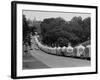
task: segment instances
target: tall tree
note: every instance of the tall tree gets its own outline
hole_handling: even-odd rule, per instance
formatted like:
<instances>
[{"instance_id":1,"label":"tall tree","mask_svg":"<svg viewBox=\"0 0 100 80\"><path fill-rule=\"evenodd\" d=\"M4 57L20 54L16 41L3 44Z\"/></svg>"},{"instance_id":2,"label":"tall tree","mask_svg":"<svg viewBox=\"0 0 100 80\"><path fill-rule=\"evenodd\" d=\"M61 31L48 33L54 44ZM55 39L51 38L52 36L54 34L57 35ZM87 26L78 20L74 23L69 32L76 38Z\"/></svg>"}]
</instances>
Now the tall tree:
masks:
<instances>
[{"instance_id":1,"label":"tall tree","mask_svg":"<svg viewBox=\"0 0 100 80\"><path fill-rule=\"evenodd\" d=\"M91 38L91 18L89 16L87 19L86 17L83 21L83 25L82 26L84 34L83 35L83 39L88 40L92 39Z\"/></svg>"},{"instance_id":2,"label":"tall tree","mask_svg":"<svg viewBox=\"0 0 100 80\"><path fill-rule=\"evenodd\" d=\"M27 44L30 45L30 31L26 18L24 14L23 17L23 44L29 43Z\"/></svg>"},{"instance_id":3,"label":"tall tree","mask_svg":"<svg viewBox=\"0 0 100 80\"><path fill-rule=\"evenodd\" d=\"M78 16L80 17L74 17L71 19L72 20L68 22L61 18L60 17L56 18L52 18L44 19L42 23L41 21L41 34L43 38L43 40L42 38L43 43L48 44L57 44L63 46L66 44L66 47L68 42L69 42L74 46L87 40L87 39L90 35L90 18L87 18L82 21L82 17Z\"/></svg>"}]
</instances>

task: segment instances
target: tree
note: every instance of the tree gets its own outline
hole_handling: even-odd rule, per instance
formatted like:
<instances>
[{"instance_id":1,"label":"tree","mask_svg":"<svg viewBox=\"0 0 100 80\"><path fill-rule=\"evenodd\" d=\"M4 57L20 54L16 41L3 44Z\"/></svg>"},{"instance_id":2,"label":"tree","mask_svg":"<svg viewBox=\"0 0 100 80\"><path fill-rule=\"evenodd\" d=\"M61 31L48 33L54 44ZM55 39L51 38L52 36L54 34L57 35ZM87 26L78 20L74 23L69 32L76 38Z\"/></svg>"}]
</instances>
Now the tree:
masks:
<instances>
[{"instance_id":1,"label":"tree","mask_svg":"<svg viewBox=\"0 0 100 80\"><path fill-rule=\"evenodd\" d=\"M67 46L69 42L69 40L68 39L63 37L59 37L57 40L57 45L61 46L59 47Z\"/></svg>"},{"instance_id":2,"label":"tree","mask_svg":"<svg viewBox=\"0 0 100 80\"><path fill-rule=\"evenodd\" d=\"M90 35L90 18L87 18L83 20L82 19L79 15L79 17L74 17L71 19L72 20L68 22L61 18L60 17L56 18L52 18L44 19L42 23L41 21L40 27L41 25L41 34L43 38L42 41L43 43L48 45L52 44L56 44L60 46L67 46L69 42L73 45L71 46L74 46L87 40L87 39Z\"/></svg>"},{"instance_id":3,"label":"tree","mask_svg":"<svg viewBox=\"0 0 100 80\"><path fill-rule=\"evenodd\" d=\"M89 39L90 41L91 37L90 35L91 35L90 29L91 31L91 18L89 16L87 19L86 17L83 21L83 26L82 24L83 32L83 38L84 40L88 40Z\"/></svg>"},{"instance_id":4,"label":"tree","mask_svg":"<svg viewBox=\"0 0 100 80\"><path fill-rule=\"evenodd\" d=\"M24 14L23 16L23 44L29 43L27 44L30 45L31 45L30 40L30 31L26 18Z\"/></svg>"}]
</instances>

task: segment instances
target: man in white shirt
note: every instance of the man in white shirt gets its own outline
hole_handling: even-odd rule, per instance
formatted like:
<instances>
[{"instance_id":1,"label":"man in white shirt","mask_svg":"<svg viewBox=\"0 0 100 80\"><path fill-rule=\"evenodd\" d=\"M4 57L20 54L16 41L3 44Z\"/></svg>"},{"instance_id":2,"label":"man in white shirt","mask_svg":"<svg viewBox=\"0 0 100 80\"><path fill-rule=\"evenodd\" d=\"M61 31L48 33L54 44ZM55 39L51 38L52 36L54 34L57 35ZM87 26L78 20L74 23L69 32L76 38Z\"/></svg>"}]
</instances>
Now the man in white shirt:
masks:
<instances>
[{"instance_id":1,"label":"man in white shirt","mask_svg":"<svg viewBox=\"0 0 100 80\"><path fill-rule=\"evenodd\" d=\"M66 53L66 46L64 46L61 48L62 54L63 55L67 54Z\"/></svg>"},{"instance_id":2,"label":"man in white shirt","mask_svg":"<svg viewBox=\"0 0 100 80\"><path fill-rule=\"evenodd\" d=\"M52 50L52 54L56 54L57 47L53 47Z\"/></svg>"},{"instance_id":3,"label":"man in white shirt","mask_svg":"<svg viewBox=\"0 0 100 80\"><path fill-rule=\"evenodd\" d=\"M85 47L80 44L80 45L76 47L77 49L77 56L79 56L80 58L80 56L85 54L85 50L84 52L85 48Z\"/></svg>"},{"instance_id":4,"label":"man in white shirt","mask_svg":"<svg viewBox=\"0 0 100 80\"><path fill-rule=\"evenodd\" d=\"M69 42L67 49L66 50L68 56L72 56L73 54L73 48Z\"/></svg>"},{"instance_id":5,"label":"man in white shirt","mask_svg":"<svg viewBox=\"0 0 100 80\"><path fill-rule=\"evenodd\" d=\"M57 55L61 55L61 47L57 47L57 53L56 51Z\"/></svg>"}]
</instances>

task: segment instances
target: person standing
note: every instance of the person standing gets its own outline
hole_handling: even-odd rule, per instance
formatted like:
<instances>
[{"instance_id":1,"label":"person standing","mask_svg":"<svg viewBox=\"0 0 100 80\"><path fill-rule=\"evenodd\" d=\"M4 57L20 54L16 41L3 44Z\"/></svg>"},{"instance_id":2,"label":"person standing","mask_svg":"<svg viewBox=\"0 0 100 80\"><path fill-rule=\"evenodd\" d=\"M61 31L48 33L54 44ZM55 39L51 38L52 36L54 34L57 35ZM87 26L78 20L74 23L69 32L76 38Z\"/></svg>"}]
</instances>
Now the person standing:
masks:
<instances>
[{"instance_id":1,"label":"person standing","mask_svg":"<svg viewBox=\"0 0 100 80\"><path fill-rule=\"evenodd\" d=\"M73 56L73 46L72 48L71 43L69 43L66 51L67 51L67 56Z\"/></svg>"},{"instance_id":2,"label":"person standing","mask_svg":"<svg viewBox=\"0 0 100 80\"><path fill-rule=\"evenodd\" d=\"M85 54L85 47L84 46L80 44L80 45L76 47L77 49L77 56L79 57Z\"/></svg>"},{"instance_id":3,"label":"person standing","mask_svg":"<svg viewBox=\"0 0 100 80\"><path fill-rule=\"evenodd\" d=\"M57 53L56 51L57 55L61 55L61 47L59 47L61 46L57 47Z\"/></svg>"},{"instance_id":4,"label":"person standing","mask_svg":"<svg viewBox=\"0 0 100 80\"><path fill-rule=\"evenodd\" d=\"M63 57L66 53L66 46L63 46L61 50Z\"/></svg>"}]
</instances>

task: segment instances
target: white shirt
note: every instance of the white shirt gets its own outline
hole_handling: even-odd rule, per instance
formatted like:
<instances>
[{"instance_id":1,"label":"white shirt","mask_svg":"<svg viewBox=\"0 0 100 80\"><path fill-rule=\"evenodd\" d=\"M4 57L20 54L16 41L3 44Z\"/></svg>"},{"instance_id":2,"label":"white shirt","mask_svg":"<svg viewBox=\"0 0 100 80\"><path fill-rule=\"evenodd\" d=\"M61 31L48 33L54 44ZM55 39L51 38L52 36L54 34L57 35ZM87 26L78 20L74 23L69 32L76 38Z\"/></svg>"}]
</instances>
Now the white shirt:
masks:
<instances>
[{"instance_id":1,"label":"white shirt","mask_svg":"<svg viewBox=\"0 0 100 80\"><path fill-rule=\"evenodd\" d=\"M52 47L49 47L49 53L51 53L52 54L54 50L53 49Z\"/></svg>"},{"instance_id":2,"label":"white shirt","mask_svg":"<svg viewBox=\"0 0 100 80\"><path fill-rule=\"evenodd\" d=\"M77 56L80 56L84 51L85 47L81 45L80 45L76 47L77 49Z\"/></svg>"},{"instance_id":3,"label":"white shirt","mask_svg":"<svg viewBox=\"0 0 100 80\"><path fill-rule=\"evenodd\" d=\"M62 47L58 47L59 52L61 48Z\"/></svg>"},{"instance_id":4,"label":"white shirt","mask_svg":"<svg viewBox=\"0 0 100 80\"><path fill-rule=\"evenodd\" d=\"M56 54L56 49L58 48L55 47L53 48L52 49L54 54Z\"/></svg>"},{"instance_id":5,"label":"white shirt","mask_svg":"<svg viewBox=\"0 0 100 80\"><path fill-rule=\"evenodd\" d=\"M57 47L57 53L59 54L61 51L61 47Z\"/></svg>"},{"instance_id":6,"label":"white shirt","mask_svg":"<svg viewBox=\"0 0 100 80\"><path fill-rule=\"evenodd\" d=\"M73 51L73 47L69 46L68 45L67 50L68 53L72 53Z\"/></svg>"},{"instance_id":7,"label":"white shirt","mask_svg":"<svg viewBox=\"0 0 100 80\"><path fill-rule=\"evenodd\" d=\"M66 48L65 46L63 47L62 48L62 52L65 52Z\"/></svg>"}]
</instances>

